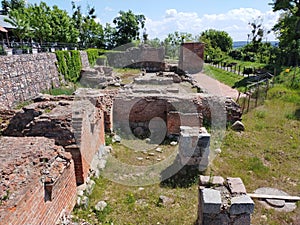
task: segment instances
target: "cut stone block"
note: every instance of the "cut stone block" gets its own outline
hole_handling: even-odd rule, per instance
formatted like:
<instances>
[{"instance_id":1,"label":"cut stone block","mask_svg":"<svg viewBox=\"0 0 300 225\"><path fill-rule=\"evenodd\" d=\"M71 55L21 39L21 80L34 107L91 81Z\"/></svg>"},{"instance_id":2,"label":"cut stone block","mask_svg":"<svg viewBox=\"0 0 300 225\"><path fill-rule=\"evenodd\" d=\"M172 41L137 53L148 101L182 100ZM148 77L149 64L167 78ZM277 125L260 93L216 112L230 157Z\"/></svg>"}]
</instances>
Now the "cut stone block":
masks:
<instances>
[{"instance_id":1,"label":"cut stone block","mask_svg":"<svg viewBox=\"0 0 300 225\"><path fill-rule=\"evenodd\" d=\"M214 177L206 176L202 176L201 174L200 179L200 185L204 185L205 186L210 184L213 185L219 186L223 185L225 180L224 179L223 177L219 176L212 176Z\"/></svg>"},{"instance_id":2,"label":"cut stone block","mask_svg":"<svg viewBox=\"0 0 300 225\"><path fill-rule=\"evenodd\" d=\"M246 194L246 189L241 178L227 178L228 187L231 193L234 194Z\"/></svg>"},{"instance_id":3,"label":"cut stone block","mask_svg":"<svg viewBox=\"0 0 300 225\"><path fill-rule=\"evenodd\" d=\"M244 213L248 214L252 214L254 210L254 203L252 199L247 195L243 195L235 197L234 196L231 200L231 202L230 211L229 209L230 214L235 215L244 214Z\"/></svg>"},{"instance_id":4,"label":"cut stone block","mask_svg":"<svg viewBox=\"0 0 300 225\"><path fill-rule=\"evenodd\" d=\"M221 195L220 191L212 189L205 188L201 190L200 190L202 195L203 201L203 213L213 214L217 214L221 212L221 206L222 204Z\"/></svg>"}]
</instances>

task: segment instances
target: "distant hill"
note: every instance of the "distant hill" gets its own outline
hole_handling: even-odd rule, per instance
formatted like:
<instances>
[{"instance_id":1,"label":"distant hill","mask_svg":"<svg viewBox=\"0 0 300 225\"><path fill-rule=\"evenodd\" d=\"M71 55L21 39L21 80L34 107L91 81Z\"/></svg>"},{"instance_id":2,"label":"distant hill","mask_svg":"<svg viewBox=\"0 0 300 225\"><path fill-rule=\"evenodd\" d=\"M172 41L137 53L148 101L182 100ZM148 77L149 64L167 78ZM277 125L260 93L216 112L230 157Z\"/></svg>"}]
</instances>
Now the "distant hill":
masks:
<instances>
[{"instance_id":1,"label":"distant hill","mask_svg":"<svg viewBox=\"0 0 300 225\"><path fill-rule=\"evenodd\" d=\"M246 45L247 43L247 41L234 41L233 44L233 49L242 47ZM280 42L276 41L270 41L270 43L274 46L278 46L278 43Z\"/></svg>"}]
</instances>

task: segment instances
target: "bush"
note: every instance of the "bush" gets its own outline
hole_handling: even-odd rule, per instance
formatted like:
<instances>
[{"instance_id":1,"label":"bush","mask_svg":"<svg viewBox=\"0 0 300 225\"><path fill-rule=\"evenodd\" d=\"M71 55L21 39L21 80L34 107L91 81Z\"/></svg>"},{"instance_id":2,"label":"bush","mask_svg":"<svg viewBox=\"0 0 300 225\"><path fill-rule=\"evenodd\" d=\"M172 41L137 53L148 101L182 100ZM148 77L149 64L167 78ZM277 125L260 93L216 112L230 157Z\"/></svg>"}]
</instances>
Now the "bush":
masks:
<instances>
[{"instance_id":1,"label":"bush","mask_svg":"<svg viewBox=\"0 0 300 225\"><path fill-rule=\"evenodd\" d=\"M101 52L102 54L102 51L98 49L88 49L86 50L90 66L94 66L95 65L98 58L100 54Z\"/></svg>"},{"instance_id":2,"label":"bush","mask_svg":"<svg viewBox=\"0 0 300 225\"><path fill-rule=\"evenodd\" d=\"M80 52L76 50L73 50L69 51L57 51L55 52L57 59L57 65L59 73L64 76L65 80L68 81L73 82L73 83L77 82L80 76L80 72L82 67L81 60Z\"/></svg>"}]
</instances>

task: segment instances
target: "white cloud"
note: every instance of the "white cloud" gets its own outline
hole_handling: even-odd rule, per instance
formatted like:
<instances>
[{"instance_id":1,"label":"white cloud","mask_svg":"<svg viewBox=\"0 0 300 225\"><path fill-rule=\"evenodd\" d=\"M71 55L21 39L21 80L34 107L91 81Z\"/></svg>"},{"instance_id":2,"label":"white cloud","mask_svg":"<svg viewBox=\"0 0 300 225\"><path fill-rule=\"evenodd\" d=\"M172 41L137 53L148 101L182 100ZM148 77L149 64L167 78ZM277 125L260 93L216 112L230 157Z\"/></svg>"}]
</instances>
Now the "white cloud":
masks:
<instances>
[{"instance_id":1,"label":"white cloud","mask_svg":"<svg viewBox=\"0 0 300 225\"><path fill-rule=\"evenodd\" d=\"M277 21L279 15L271 11L266 12L262 12L256 9L250 8L240 8L231 10L226 13L222 14L207 14L200 16L195 12L179 12L175 9L170 9L166 10L162 20L152 20L149 18L147 18L146 23L146 27L150 38L159 37L157 38L164 39L168 33L172 33L175 31L192 33L194 35L200 34L203 31L209 29L213 29L225 31L229 33L229 34L235 41L240 40L247 40L247 34L250 33L251 29L248 24L248 23L253 21L259 17L263 18L263 25L266 29L270 30ZM268 38L269 40L273 40L276 38L270 34Z\"/></svg>"},{"instance_id":2,"label":"white cloud","mask_svg":"<svg viewBox=\"0 0 300 225\"><path fill-rule=\"evenodd\" d=\"M100 18L96 17L94 20L95 22L101 24L101 22Z\"/></svg>"}]
</instances>

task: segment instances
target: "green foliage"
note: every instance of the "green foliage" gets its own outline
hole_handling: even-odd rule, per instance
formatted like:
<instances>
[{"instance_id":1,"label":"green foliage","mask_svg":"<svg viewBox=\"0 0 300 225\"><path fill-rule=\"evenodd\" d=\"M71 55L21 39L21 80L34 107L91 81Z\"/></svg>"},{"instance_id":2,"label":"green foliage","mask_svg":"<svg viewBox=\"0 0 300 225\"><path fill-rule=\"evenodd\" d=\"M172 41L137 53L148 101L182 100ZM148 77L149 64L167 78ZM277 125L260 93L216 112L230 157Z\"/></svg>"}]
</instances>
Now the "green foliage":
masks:
<instances>
[{"instance_id":1,"label":"green foliage","mask_svg":"<svg viewBox=\"0 0 300 225\"><path fill-rule=\"evenodd\" d=\"M140 36L139 30L144 28L145 22L146 19L144 15L140 14L141 15L135 15L130 9L128 12L120 11L118 16L117 17L113 19L113 23L116 25L115 29L111 29L114 41L115 41L116 45L115 47L127 44L133 41L134 40L139 40L139 36Z\"/></svg>"},{"instance_id":2,"label":"green foliage","mask_svg":"<svg viewBox=\"0 0 300 225\"><path fill-rule=\"evenodd\" d=\"M169 33L167 38L165 38L163 43L165 48L165 52L166 56L170 59L178 59L180 46L182 43L194 40L194 38L191 33L179 32L177 31L173 33Z\"/></svg>"},{"instance_id":3,"label":"green foliage","mask_svg":"<svg viewBox=\"0 0 300 225\"><path fill-rule=\"evenodd\" d=\"M263 162L257 157L251 157L247 162L247 169L254 172L255 173L260 176L263 176L267 171L268 173L268 167L264 166Z\"/></svg>"},{"instance_id":4,"label":"green foliage","mask_svg":"<svg viewBox=\"0 0 300 225\"><path fill-rule=\"evenodd\" d=\"M72 95L74 93L75 89L74 87L60 87L58 88L54 88L44 92L42 93L53 95L55 96L60 95Z\"/></svg>"},{"instance_id":5,"label":"green foliage","mask_svg":"<svg viewBox=\"0 0 300 225\"><path fill-rule=\"evenodd\" d=\"M66 80L75 83L77 82L80 76L80 72L82 67L81 61L80 52L76 50L72 50L70 51L56 51L57 63L58 61L57 65L59 73L63 75L65 79Z\"/></svg>"},{"instance_id":6,"label":"green foliage","mask_svg":"<svg viewBox=\"0 0 300 225\"><path fill-rule=\"evenodd\" d=\"M31 36L30 27L30 23L28 19L29 15L27 10L25 9L15 9L10 11L8 20L5 18L4 20L9 23L15 27L16 28L12 30L13 34L18 38L20 42L24 42L22 41L26 38L28 38Z\"/></svg>"},{"instance_id":7,"label":"green foliage","mask_svg":"<svg viewBox=\"0 0 300 225\"><path fill-rule=\"evenodd\" d=\"M232 39L227 32L223 31L213 30L215 29L210 29L201 33L199 40L202 42L206 43L209 47L216 49L218 48L223 52L230 52L228 51L232 49L233 40Z\"/></svg>"},{"instance_id":8,"label":"green foliage","mask_svg":"<svg viewBox=\"0 0 300 225\"><path fill-rule=\"evenodd\" d=\"M89 62L90 65L93 66L95 65L98 58L99 58L100 50L98 49L88 49L86 50Z\"/></svg>"}]
</instances>

